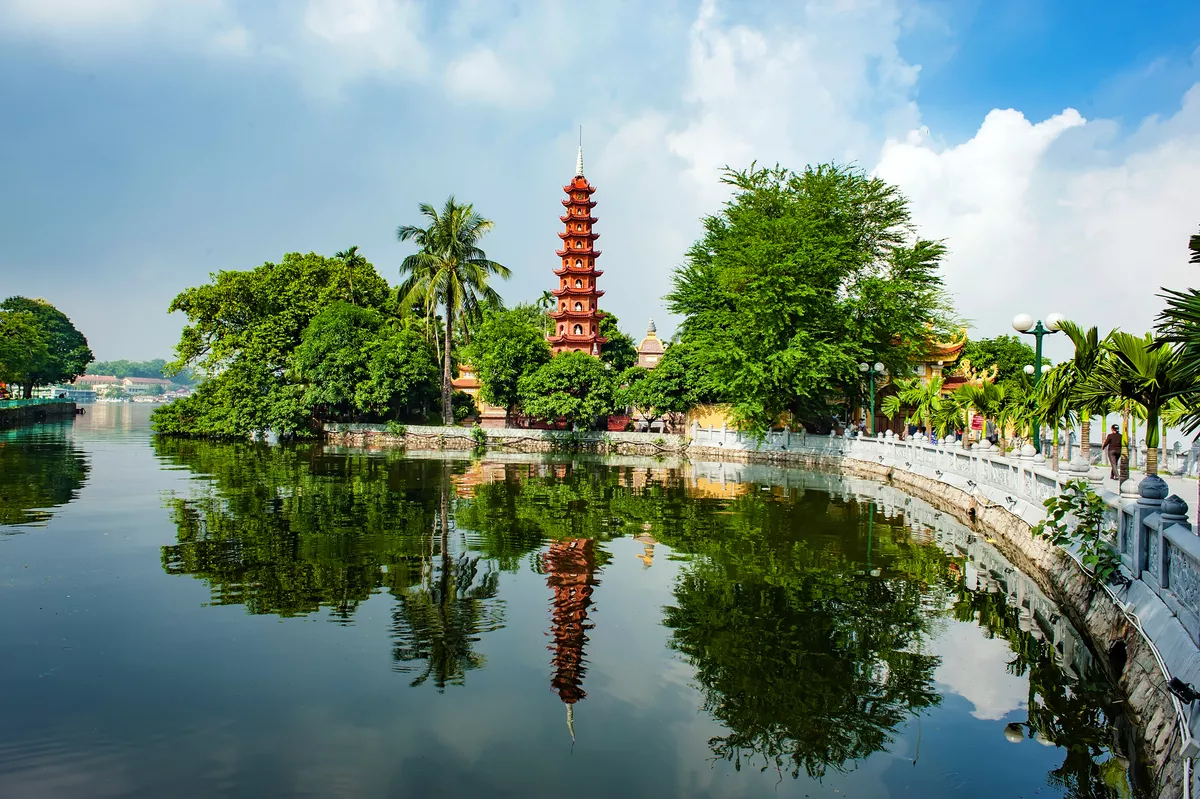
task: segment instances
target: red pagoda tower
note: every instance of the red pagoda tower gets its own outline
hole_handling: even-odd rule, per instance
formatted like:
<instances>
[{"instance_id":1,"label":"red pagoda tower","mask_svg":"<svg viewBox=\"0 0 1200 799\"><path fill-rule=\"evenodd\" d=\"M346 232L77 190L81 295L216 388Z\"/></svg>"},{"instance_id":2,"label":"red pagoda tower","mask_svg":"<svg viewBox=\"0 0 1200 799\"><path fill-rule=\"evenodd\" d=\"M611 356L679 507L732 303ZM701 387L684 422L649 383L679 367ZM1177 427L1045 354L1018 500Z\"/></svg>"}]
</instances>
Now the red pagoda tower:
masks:
<instances>
[{"instance_id":1,"label":"red pagoda tower","mask_svg":"<svg viewBox=\"0 0 1200 799\"><path fill-rule=\"evenodd\" d=\"M592 232L592 227L597 220L591 213L596 203L589 198L596 189L584 178L582 145L580 145L575 176L570 184L562 187L569 197L561 201L567 213L559 218L565 225L565 231L558 234L564 245L557 253L562 263L553 271L559 279L559 287L551 293L556 297L556 308L548 314L555 320L555 330L548 336L553 352L579 351L598 356L602 345L608 341L599 334L599 318L604 315L598 308L598 299L604 292L597 289L595 280L603 273L595 269L595 262L602 252L592 247L599 234Z\"/></svg>"}]
</instances>

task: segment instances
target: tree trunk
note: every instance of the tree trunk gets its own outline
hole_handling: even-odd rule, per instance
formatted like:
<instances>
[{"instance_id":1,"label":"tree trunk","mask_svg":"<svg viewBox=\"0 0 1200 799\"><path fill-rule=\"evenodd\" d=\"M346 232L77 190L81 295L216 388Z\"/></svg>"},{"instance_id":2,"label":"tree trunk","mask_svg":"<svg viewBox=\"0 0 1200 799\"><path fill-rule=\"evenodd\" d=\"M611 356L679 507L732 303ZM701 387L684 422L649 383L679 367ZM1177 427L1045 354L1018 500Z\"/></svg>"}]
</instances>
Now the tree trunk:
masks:
<instances>
[{"instance_id":1,"label":"tree trunk","mask_svg":"<svg viewBox=\"0 0 1200 799\"><path fill-rule=\"evenodd\" d=\"M1158 471L1158 447L1148 447L1146 455L1145 472L1146 476L1157 475Z\"/></svg>"},{"instance_id":2,"label":"tree trunk","mask_svg":"<svg viewBox=\"0 0 1200 799\"><path fill-rule=\"evenodd\" d=\"M24 399L32 399L32 393L33 387L32 382L26 382L23 386L22 391L22 395Z\"/></svg>"},{"instance_id":3,"label":"tree trunk","mask_svg":"<svg viewBox=\"0 0 1200 799\"><path fill-rule=\"evenodd\" d=\"M452 377L451 354L452 330L453 322L452 309L448 298L446 302L444 325L443 370L443 385L442 389L443 411L443 420L445 425L452 425L454 421L452 402Z\"/></svg>"},{"instance_id":4,"label":"tree trunk","mask_svg":"<svg viewBox=\"0 0 1200 799\"><path fill-rule=\"evenodd\" d=\"M1085 414L1081 416L1080 424L1081 429L1079 450L1081 459L1090 464L1090 433L1091 417Z\"/></svg>"}]
</instances>

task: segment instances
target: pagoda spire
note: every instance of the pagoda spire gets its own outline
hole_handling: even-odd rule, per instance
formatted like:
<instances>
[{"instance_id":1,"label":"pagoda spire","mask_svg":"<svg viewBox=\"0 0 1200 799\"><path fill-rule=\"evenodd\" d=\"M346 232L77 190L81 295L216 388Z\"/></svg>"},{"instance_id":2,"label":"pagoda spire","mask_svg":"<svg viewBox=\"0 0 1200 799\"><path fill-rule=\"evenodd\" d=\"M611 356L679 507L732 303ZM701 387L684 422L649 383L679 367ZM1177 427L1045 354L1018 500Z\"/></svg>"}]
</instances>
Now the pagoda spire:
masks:
<instances>
[{"instance_id":1,"label":"pagoda spire","mask_svg":"<svg viewBox=\"0 0 1200 799\"><path fill-rule=\"evenodd\" d=\"M578 177L583 177L584 175L583 148L582 150L582 128L580 125L580 138L578 150L576 169L575 176Z\"/></svg>"}]
</instances>

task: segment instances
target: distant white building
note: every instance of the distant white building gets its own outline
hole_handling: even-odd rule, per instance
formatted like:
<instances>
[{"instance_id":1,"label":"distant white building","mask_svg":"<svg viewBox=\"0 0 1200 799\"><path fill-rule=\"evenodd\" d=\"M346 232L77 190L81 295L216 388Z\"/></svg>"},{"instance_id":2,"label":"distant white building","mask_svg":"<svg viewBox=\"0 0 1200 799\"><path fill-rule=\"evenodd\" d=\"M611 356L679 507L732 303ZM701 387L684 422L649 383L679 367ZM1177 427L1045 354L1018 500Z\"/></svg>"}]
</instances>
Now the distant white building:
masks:
<instances>
[{"instance_id":1,"label":"distant white building","mask_svg":"<svg viewBox=\"0 0 1200 799\"><path fill-rule=\"evenodd\" d=\"M144 378L126 377L121 382L121 388L130 396L144 396L164 393L174 387L170 380L158 378Z\"/></svg>"}]
</instances>

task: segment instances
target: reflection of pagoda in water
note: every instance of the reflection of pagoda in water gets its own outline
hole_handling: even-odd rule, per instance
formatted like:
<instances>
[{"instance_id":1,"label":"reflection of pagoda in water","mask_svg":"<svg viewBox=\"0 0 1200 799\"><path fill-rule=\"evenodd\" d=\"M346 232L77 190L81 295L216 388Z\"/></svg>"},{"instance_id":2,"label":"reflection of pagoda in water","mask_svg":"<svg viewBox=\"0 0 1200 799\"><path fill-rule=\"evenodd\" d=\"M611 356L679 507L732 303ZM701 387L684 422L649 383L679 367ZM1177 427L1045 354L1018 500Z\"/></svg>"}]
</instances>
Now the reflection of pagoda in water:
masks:
<instances>
[{"instance_id":1,"label":"reflection of pagoda in water","mask_svg":"<svg viewBox=\"0 0 1200 799\"><path fill-rule=\"evenodd\" d=\"M594 540L588 539L569 539L552 542L543 559L548 585L553 592L551 615L551 632L554 642L549 648L554 654L552 661L554 673L551 679L551 687L567 707L568 724L574 738L572 706L587 695L581 685L586 672L584 646L588 640L586 631L594 626L588 619L588 611L592 604L591 596L598 581L595 577L597 566Z\"/></svg>"}]
</instances>

